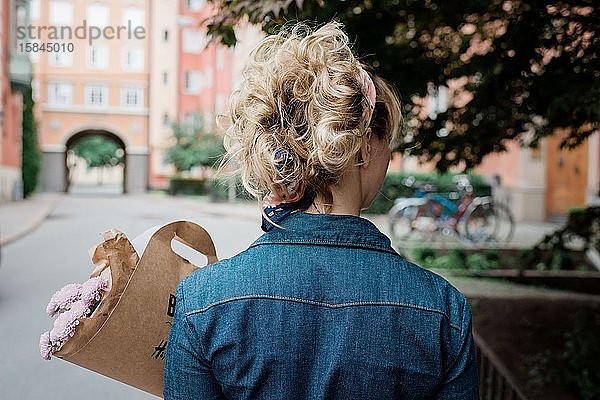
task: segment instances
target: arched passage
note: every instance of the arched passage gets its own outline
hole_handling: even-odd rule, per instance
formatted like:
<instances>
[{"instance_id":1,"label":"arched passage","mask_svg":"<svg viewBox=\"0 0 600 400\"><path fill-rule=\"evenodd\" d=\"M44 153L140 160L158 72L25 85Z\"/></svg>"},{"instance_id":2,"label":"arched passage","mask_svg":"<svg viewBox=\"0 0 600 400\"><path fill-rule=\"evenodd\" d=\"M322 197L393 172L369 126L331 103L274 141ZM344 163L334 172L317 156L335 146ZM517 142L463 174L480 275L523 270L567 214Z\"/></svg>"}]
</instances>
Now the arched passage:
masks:
<instances>
[{"instance_id":1,"label":"arched passage","mask_svg":"<svg viewBox=\"0 0 600 400\"><path fill-rule=\"evenodd\" d=\"M125 144L119 136L106 130L100 129L86 129L72 135L67 141L65 145L64 162L64 167L65 175L64 177L65 187L64 191L68 193L73 182L73 175L78 166L73 163L74 152L72 151L82 140L95 137L99 137L107 140L115 144L117 148L117 155L122 158L122 171L117 172L120 176L120 190L114 191L115 194L127 192L127 149ZM99 170L98 173L103 174L102 170Z\"/></svg>"}]
</instances>

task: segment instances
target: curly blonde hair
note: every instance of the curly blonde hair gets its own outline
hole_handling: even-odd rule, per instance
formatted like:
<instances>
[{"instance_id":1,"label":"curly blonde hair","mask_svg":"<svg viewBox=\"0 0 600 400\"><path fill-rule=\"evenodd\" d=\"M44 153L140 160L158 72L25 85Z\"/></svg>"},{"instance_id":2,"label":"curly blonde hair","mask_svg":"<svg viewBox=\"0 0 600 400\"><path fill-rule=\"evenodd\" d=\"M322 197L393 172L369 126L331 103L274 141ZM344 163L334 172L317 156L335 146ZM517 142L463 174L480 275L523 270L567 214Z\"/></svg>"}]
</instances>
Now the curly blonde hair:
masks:
<instances>
[{"instance_id":1,"label":"curly blonde hair","mask_svg":"<svg viewBox=\"0 0 600 400\"><path fill-rule=\"evenodd\" d=\"M387 137L392 142L398 131L401 116L398 98L392 87L379 77L370 74L376 89L376 100L373 114L369 121L365 120L366 108L370 106L365 94L360 71L363 67L350 48L348 37L339 23L331 22L313 30L308 24L300 23L262 40L252 52L243 73L241 87L231 95L228 115L230 124L225 133L226 162L234 159L245 189L259 200L267 193L290 189L331 201L331 189L355 162L362 144L373 134L380 138Z\"/></svg>"}]
</instances>

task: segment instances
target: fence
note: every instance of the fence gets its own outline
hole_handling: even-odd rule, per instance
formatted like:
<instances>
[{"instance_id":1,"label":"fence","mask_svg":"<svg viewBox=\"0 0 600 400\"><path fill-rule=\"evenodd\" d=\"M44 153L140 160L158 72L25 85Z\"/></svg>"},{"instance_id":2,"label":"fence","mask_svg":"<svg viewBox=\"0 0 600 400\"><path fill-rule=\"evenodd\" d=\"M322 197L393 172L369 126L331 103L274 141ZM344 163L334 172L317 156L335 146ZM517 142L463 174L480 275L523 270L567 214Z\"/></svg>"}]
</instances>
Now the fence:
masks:
<instances>
[{"instance_id":1,"label":"fence","mask_svg":"<svg viewBox=\"0 0 600 400\"><path fill-rule=\"evenodd\" d=\"M493 351L475 330L473 334L476 347L477 358L479 369L480 399L485 400L528 400L516 385L515 380L511 373L504 365Z\"/></svg>"}]
</instances>

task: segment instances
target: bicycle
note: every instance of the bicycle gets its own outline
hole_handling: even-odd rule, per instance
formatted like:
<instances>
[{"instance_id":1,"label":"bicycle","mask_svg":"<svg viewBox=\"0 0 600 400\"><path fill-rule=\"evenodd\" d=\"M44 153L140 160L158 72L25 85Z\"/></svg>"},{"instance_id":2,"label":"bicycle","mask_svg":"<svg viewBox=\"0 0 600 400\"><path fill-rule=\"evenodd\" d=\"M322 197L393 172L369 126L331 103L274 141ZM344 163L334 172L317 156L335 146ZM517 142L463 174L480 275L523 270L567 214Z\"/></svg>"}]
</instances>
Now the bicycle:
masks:
<instances>
[{"instance_id":1,"label":"bicycle","mask_svg":"<svg viewBox=\"0 0 600 400\"><path fill-rule=\"evenodd\" d=\"M400 240L407 240L414 232L419 232L431 234L440 233L445 236L453 234L459 239L474 243L490 241L507 242L511 239L514 229L514 220L510 211L506 205L496 201L490 196L474 196L472 186L467 175L458 175L453 178L457 190L442 196L432 184L416 182L413 176L406 178L404 184L410 187L415 187L416 197L396 199L394 205L388 214L391 235Z\"/></svg>"}]
</instances>

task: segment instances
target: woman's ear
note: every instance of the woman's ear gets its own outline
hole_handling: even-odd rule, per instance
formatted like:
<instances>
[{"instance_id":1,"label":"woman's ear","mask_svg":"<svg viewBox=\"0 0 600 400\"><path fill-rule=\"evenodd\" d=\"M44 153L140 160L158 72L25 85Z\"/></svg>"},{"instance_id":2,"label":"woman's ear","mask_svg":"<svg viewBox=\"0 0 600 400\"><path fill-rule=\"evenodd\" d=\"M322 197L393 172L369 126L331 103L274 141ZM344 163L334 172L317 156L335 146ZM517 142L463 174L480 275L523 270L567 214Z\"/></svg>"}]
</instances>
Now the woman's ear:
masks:
<instances>
[{"instance_id":1,"label":"woman's ear","mask_svg":"<svg viewBox=\"0 0 600 400\"><path fill-rule=\"evenodd\" d=\"M362 145L358 154L358 166L366 168L368 167L370 162L371 156L371 148L370 141L364 141Z\"/></svg>"}]
</instances>

